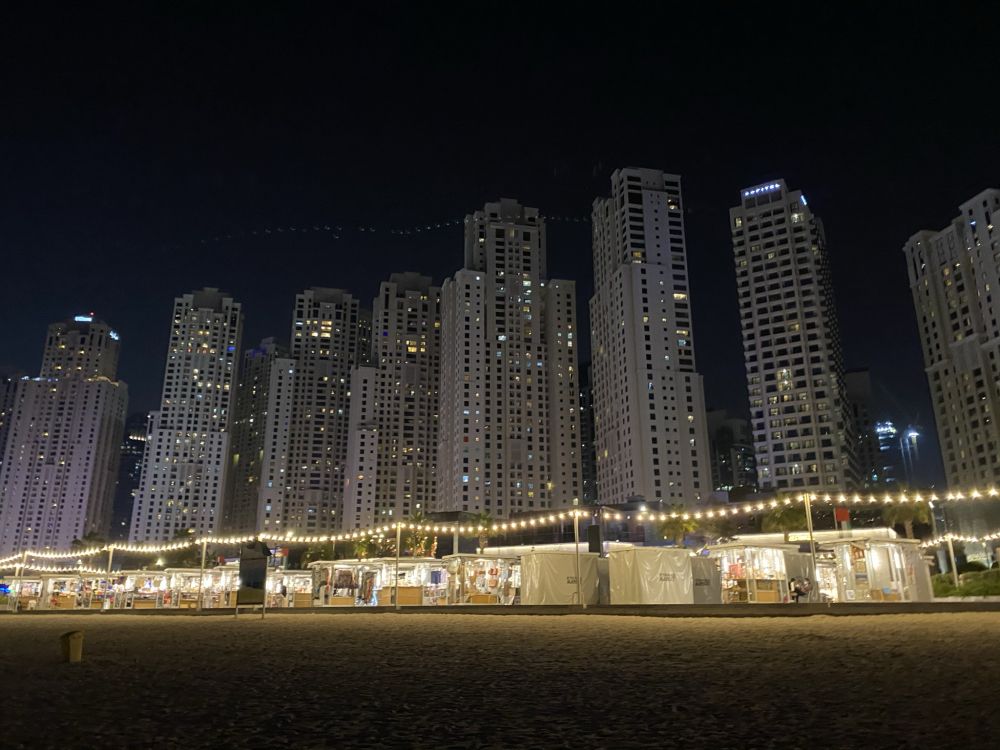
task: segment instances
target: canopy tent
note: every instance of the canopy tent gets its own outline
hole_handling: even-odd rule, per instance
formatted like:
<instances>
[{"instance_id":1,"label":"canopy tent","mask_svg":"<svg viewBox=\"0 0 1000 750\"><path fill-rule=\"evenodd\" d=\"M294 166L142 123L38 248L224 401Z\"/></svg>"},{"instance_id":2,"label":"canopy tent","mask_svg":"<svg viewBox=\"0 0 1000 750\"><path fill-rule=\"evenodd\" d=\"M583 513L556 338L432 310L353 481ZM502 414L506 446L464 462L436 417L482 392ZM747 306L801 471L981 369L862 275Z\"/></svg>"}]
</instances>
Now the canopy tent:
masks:
<instances>
[{"instance_id":1,"label":"canopy tent","mask_svg":"<svg viewBox=\"0 0 1000 750\"><path fill-rule=\"evenodd\" d=\"M740 541L708 547L710 557L718 560L720 571L723 603L780 603L788 601L789 574L786 563L786 553L799 554L798 545L775 544L759 545Z\"/></svg>"},{"instance_id":2,"label":"canopy tent","mask_svg":"<svg viewBox=\"0 0 1000 750\"><path fill-rule=\"evenodd\" d=\"M576 564L579 556L580 576L580 586L583 602L588 605L597 604L599 600L599 590L597 564L599 557L597 553L547 550L521 554L521 603L529 605L568 604L580 604L577 582Z\"/></svg>"},{"instance_id":3,"label":"canopy tent","mask_svg":"<svg viewBox=\"0 0 1000 750\"><path fill-rule=\"evenodd\" d=\"M398 590L399 604L403 606L436 605L445 603L447 595L447 576L446 563L440 559L424 557L402 557L397 563L395 558L379 558L364 560L317 561L309 564L309 568L319 573L320 605L343 606L387 606L394 603L394 590Z\"/></svg>"},{"instance_id":4,"label":"canopy tent","mask_svg":"<svg viewBox=\"0 0 1000 750\"><path fill-rule=\"evenodd\" d=\"M707 556L700 555L690 558L690 562L692 570L693 584L693 604L722 604L722 591L720 573L718 561Z\"/></svg>"},{"instance_id":5,"label":"canopy tent","mask_svg":"<svg viewBox=\"0 0 1000 750\"><path fill-rule=\"evenodd\" d=\"M847 602L874 601L878 602L895 601L931 601L933 597L929 567L923 558L918 540L855 537L827 543L823 547L832 551L836 572L837 600Z\"/></svg>"},{"instance_id":6,"label":"canopy tent","mask_svg":"<svg viewBox=\"0 0 1000 750\"><path fill-rule=\"evenodd\" d=\"M442 557L447 566L448 577L447 604L513 604L521 584L521 565L517 557L504 557L469 554L455 554Z\"/></svg>"},{"instance_id":7,"label":"canopy tent","mask_svg":"<svg viewBox=\"0 0 1000 750\"><path fill-rule=\"evenodd\" d=\"M625 604L689 604L694 603L692 557L687 549L663 547L633 547L612 551L608 556L610 583L610 603L614 605Z\"/></svg>"}]
</instances>

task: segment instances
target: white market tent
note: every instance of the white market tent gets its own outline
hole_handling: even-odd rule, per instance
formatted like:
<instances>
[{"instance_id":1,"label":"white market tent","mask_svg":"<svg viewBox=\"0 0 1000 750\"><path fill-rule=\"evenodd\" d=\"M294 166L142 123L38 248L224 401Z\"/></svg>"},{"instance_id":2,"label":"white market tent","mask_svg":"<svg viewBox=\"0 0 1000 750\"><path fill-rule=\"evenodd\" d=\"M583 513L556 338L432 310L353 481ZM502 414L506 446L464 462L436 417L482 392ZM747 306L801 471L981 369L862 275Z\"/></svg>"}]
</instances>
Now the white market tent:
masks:
<instances>
[{"instance_id":1,"label":"white market tent","mask_svg":"<svg viewBox=\"0 0 1000 750\"><path fill-rule=\"evenodd\" d=\"M552 550L537 550L521 554L521 605L579 604L581 591L583 603L593 606L599 602L598 553ZM578 557L580 568L580 584L578 592L576 567Z\"/></svg>"},{"instance_id":2,"label":"white market tent","mask_svg":"<svg viewBox=\"0 0 1000 750\"><path fill-rule=\"evenodd\" d=\"M694 604L694 588L691 555L685 548L655 547L633 547L612 551L608 556L610 583L610 601L611 605L632 604Z\"/></svg>"},{"instance_id":3,"label":"white market tent","mask_svg":"<svg viewBox=\"0 0 1000 750\"><path fill-rule=\"evenodd\" d=\"M822 548L832 550L834 558L837 592L837 600L843 602L932 601L933 595L929 567L922 554L918 540L857 536L825 543Z\"/></svg>"}]
</instances>

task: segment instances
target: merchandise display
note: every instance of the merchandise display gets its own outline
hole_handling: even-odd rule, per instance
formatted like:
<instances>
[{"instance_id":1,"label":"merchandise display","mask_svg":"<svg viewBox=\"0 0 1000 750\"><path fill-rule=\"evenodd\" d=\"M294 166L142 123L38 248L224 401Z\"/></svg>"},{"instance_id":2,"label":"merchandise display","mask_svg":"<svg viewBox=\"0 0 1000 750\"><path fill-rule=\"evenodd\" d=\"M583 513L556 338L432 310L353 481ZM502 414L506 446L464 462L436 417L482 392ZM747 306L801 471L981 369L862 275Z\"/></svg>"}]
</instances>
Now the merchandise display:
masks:
<instances>
[{"instance_id":1,"label":"merchandise display","mask_svg":"<svg viewBox=\"0 0 1000 750\"><path fill-rule=\"evenodd\" d=\"M447 566L447 604L500 604L507 605L515 603L520 587L521 567L517 557L488 557L472 554L447 555L443 559Z\"/></svg>"},{"instance_id":2,"label":"merchandise display","mask_svg":"<svg viewBox=\"0 0 1000 750\"><path fill-rule=\"evenodd\" d=\"M872 601L876 602L929 601L933 599L929 566L923 558L918 541L906 539L889 540L854 537L827 543L823 547L832 551L835 568L836 601L851 602Z\"/></svg>"},{"instance_id":3,"label":"merchandise display","mask_svg":"<svg viewBox=\"0 0 1000 750\"><path fill-rule=\"evenodd\" d=\"M789 575L786 564L786 552L798 553L798 545L755 545L741 542L708 547L709 555L719 561L723 603L782 603L788 601Z\"/></svg>"},{"instance_id":4,"label":"merchandise display","mask_svg":"<svg viewBox=\"0 0 1000 750\"><path fill-rule=\"evenodd\" d=\"M447 571L445 562L435 558L401 558L397 564L395 558L375 558L366 560L317 561L309 564L309 569L317 572L319 593L317 597L321 606L394 606L394 590L398 592L400 606L442 605L446 603L447 593ZM393 579L394 575L399 575L395 585Z\"/></svg>"}]
</instances>

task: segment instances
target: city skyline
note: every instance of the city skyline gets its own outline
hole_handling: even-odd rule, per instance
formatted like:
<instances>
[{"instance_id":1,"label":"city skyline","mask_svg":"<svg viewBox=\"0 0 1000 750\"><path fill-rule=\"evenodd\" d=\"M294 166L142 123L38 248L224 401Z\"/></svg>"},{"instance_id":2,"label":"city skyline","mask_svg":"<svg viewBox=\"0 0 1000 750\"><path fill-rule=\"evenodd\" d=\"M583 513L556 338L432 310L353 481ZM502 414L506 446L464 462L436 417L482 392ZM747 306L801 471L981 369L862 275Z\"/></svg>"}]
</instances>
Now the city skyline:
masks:
<instances>
[{"instance_id":1,"label":"city skyline","mask_svg":"<svg viewBox=\"0 0 1000 750\"><path fill-rule=\"evenodd\" d=\"M127 344L120 367L136 412L155 409L160 391L155 362L166 344L158 314L182 291L215 285L247 303L247 342L287 331L289 296L313 285L345 289L364 301L375 297L383 275L368 268L373 257L389 272L417 271L440 283L455 269L462 217L473 207L509 195L547 216L551 275L576 281L582 364L589 361L590 207L616 169L630 165L667 170L683 177L693 318L708 407L745 411L745 387L726 213L736 190L780 177L803 189L827 224L847 368L867 367L898 422L932 424L932 409L901 249L913 232L945 228L959 203L997 182L1000 154L988 97L969 118L933 107L912 118L913 101L946 98L971 71L990 68L988 29L949 11L932 17L942 40L963 39L961 54L920 42L927 15L875 9L860 27L830 10L820 11L828 36L803 41L797 17L738 7L739 24L718 25L707 15L692 36L653 10L641 28L610 21L597 28L582 19L537 17L528 28L502 17L472 55L461 43L460 25L447 20L415 37L404 16L370 18L355 37L326 45L322 22L306 28L290 14L237 19L207 9L198 21L167 13L150 39L129 18L112 19L84 37L59 24L22 24L11 54L57 45L28 75L5 78L13 106L0 143L4 220L0 242L26 278L45 278L49 294L38 294L16 274L4 275L3 313L10 332L0 365L31 372L46 324L89 309L115 324ZM524 81L511 108L474 118L466 101L502 58L506 79ZM784 84L759 84L764 59L787 70ZM872 319L894 327L892 352L868 332ZM806 90L825 115L811 118L801 108ZM377 65L356 66L376 49ZM515 39L520 55L499 54ZM73 135L65 134L66 112L72 112ZM625 43L631 58L612 54Z\"/></svg>"}]
</instances>

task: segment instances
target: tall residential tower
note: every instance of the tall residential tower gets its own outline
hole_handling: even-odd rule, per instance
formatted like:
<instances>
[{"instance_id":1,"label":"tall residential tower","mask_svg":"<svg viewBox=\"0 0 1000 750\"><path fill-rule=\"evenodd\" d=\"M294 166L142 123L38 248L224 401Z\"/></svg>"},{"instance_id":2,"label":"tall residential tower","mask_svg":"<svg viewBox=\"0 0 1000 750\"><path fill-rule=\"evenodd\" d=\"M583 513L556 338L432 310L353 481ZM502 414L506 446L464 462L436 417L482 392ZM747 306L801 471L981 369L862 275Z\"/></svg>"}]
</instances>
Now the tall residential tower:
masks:
<instances>
[{"instance_id":1,"label":"tall residential tower","mask_svg":"<svg viewBox=\"0 0 1000 750\"><path fill-rule=\"evenodd\" d=\"M49 326L40 376L19 381L9 411L5 457L0 464L0 556L27 548L68 549L73 540L92 533L108 538L127 402L127 385L116 380L119 343L118 334L91 314Z\"/></svg>"},{"instance_id":2,"label":"tall residential tower","mask_svg":"<svg viewBox=\"0 0 1000 750\"><path fill-rule=\"evenodd\" d=\"M735 261L748 388L759 485L762 490L829 492L841 492L858 486L852 418L846 395L840 337L828 254L821 220L814 215L801 191L789 191L782 179L742 190L740 204L729 211Z\"/></svg>"},{"instance_id":3,"label":"tall residential tower","mask_svg":"<svg viewBox=\"0 0 1000 750\"><path fill-rule=\"evenodd\" d=\"M620 503L635 498L673 503L698 502L711 488L711 473L702 379L696 369L680 178L657 170L629 168L613 172L611 197L595 199L592 212L594 291L590 304L594 425L596 436L597 482L601 503Z\"/></svg>"},{"instance_id":4,"label":"tall residential tower","mask_svg":"<svg viewBox=\"0 0 1000 750\"><path fill-rule=\"evenodd\" d=\"M243 320L240 304L216 288L207 288L175 298L160 409L151 413L140 483L133 508L130 538L134 541L169 541L180 531L192 530L204 534L218 532L221 523L230 455L230 425L241 345Z\"/></svg>"},{"instance_id":5,"label":"tall residential tower","mask_svg":"<svg viewBox=\"0 0 1000 750\"><path fill-rule=\"evenodd\" d=\"M465 267L442 284L442 303L440 452L437 477L438 510L485 512L500 519L518 512L578 504L582 489L574 282L546 279L545 223L538 211L510 199L502 199L465 218Z\"/></svg>"},{"instance_id":6,"label":"tall residential tower","mask_svg":"<svg viewBox=\"0 0 1000 750\"><path fill-rule=\"evenodd\" d=\"M1000 485L1000 321L1000 307L995 299L1000 290L1000 189L985 190L961 205L959 214L948 227L937 232L922 231L912 236L904 248L942 454L949 488L959 490Z\"/></svg>"},{"instance_id":7,"label":"tall residential tower","mask_svg":"<svg viewBox=\"0 0 1000 750\"><path fill-rule=\"evenodd\" d=\"M426 512L435 503L438 442L440 362L440 290L430 278L415 273L393 274L382 285L375 301L372 328L374 346L372 366L355 368L351 386L350 427L343 525L345 529L365 527Z\"/></svg>"}]
</instances>

